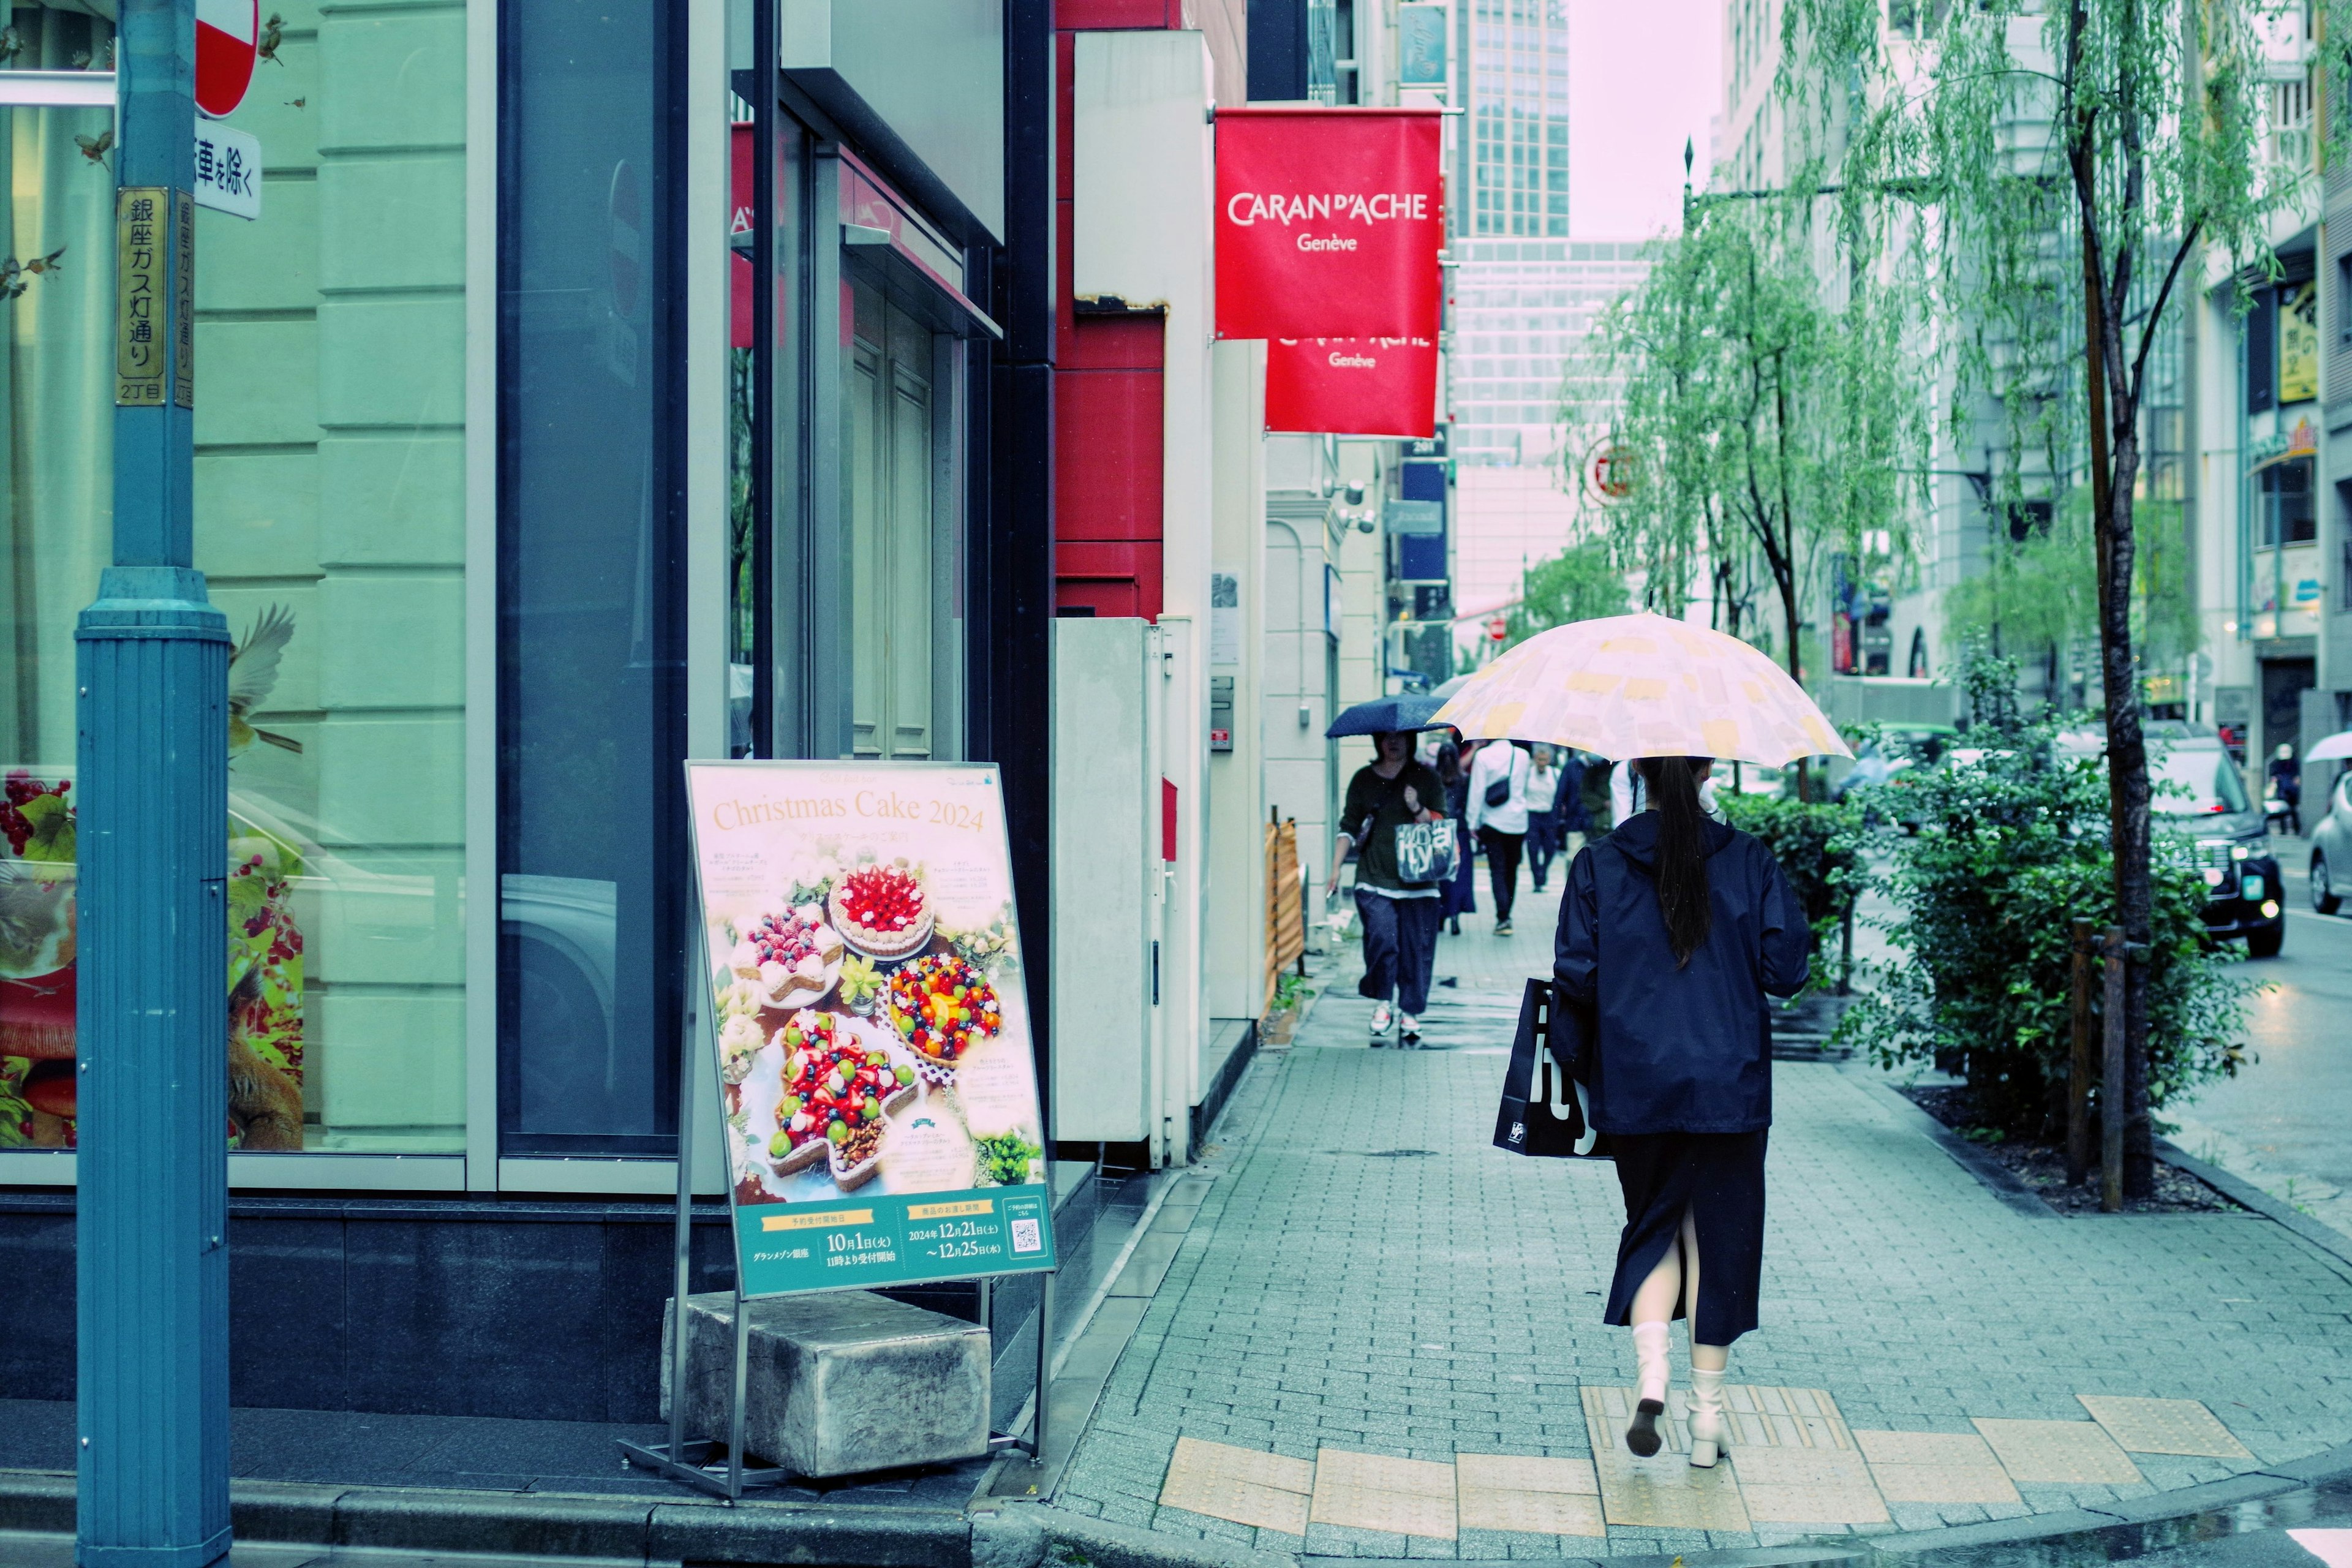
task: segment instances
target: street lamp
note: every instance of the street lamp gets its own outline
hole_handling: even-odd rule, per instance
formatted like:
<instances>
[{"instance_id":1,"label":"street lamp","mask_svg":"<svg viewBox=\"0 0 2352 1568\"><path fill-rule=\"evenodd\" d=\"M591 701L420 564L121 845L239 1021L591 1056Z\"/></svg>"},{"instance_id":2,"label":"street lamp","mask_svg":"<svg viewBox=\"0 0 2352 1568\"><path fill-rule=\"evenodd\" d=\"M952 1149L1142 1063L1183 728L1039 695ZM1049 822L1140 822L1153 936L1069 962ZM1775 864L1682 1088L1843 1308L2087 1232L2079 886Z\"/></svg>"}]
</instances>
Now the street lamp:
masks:
<instances>
[{"instance_id":1,"label":"street lamp","mask_svg":"<svg viewBox=\"0 0 2352 1568\"><path fill-rule=\"evenodd\" d=\"M226 1152L226 624L192 565L194 0L123 0L119 9L113 562L77 626L79 927L77 1046L78 1565L205 1568L228 1552Z\"/></svg>"}]
</instances>

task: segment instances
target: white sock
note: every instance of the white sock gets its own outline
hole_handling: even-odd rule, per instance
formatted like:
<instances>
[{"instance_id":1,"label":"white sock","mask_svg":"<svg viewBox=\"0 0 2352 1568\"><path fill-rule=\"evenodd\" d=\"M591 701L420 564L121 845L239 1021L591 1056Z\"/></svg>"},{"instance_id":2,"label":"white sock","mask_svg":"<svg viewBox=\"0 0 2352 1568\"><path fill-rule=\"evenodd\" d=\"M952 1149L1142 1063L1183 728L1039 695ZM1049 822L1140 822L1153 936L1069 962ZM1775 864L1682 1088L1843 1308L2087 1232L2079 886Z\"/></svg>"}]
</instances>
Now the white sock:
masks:
<instances>
[{"instance_id":1,"label":"white sock","mask_svg":"<svg viewBox=\"0 0 2352 1568\"><path fill-rule=\"evenodd\" d=\"M1691 1370L1691 1402L1694 1411L1720 1413L1722 1406L1722 1394L1727 1369L1704 1369L1694 1365Z\"/></svg>"},{"instance_id":2,"label":"white sock","mask_svg":"<svg viewBox=\"0 0 2352 1568\"><path fill-rule=\"evenodd\" d=\"M1664 1401L1670 1379L1669 1352L1670 1328L1666 1321L1635 1323L1632 1328L1637 1360L1637 1399Z\"/></svg>"}]
</instances>

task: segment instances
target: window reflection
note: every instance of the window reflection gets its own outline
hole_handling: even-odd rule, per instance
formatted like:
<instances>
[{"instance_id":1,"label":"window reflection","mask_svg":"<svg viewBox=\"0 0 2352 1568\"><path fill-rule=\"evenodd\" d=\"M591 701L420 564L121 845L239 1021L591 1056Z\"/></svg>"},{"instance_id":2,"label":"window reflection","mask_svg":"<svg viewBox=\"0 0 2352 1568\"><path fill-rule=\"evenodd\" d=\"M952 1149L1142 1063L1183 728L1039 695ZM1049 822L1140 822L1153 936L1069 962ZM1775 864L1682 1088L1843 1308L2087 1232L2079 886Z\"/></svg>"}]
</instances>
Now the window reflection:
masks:
<instances>
[{"instance_id":1,"label":"window reflection","mask_svg":"<svg viewBox=\"0 0 2352 1568\"><path fill-rule=\"evenodd\" d=\"M679 434L670 236L678 231L669 112L674 13L660 7L606 7L573 0L511 0L504 6L500 256L499 752L500 1101L503 1153L667 1153L673 1144L684 886L679 762L684 753L684 689L677 445Z\"/></svg>"}]
</instances>

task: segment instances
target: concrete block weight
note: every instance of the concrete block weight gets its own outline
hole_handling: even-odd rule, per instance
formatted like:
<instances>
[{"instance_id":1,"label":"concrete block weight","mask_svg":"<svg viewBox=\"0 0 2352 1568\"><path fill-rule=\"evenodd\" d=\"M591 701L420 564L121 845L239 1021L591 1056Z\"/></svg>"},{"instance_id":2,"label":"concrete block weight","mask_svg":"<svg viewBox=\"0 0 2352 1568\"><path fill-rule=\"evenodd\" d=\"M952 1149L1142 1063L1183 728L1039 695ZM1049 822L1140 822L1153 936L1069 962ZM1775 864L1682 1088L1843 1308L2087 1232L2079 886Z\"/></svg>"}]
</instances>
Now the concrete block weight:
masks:
<instances>
[{"instance_id":1,"label":"concrete block weight","mask_svg":"<svg viewBox=\"0 0 2352 1568\"><path fill-rule=\"evenodd\" d=\"M848 1291L747 1302L749 1320L744 1435L745 1452L803 1478L825 1478L978 1457L987 1452L990 1430L991 1337L986 1328L867 1292ZM725 1440L733 1362L733 1297L730 1291L688 1295L685 1423L688 1436ZM666 1420L671 1412L675 1302L665 1305L660 1406Z\"/></svg>"}]
</instances>

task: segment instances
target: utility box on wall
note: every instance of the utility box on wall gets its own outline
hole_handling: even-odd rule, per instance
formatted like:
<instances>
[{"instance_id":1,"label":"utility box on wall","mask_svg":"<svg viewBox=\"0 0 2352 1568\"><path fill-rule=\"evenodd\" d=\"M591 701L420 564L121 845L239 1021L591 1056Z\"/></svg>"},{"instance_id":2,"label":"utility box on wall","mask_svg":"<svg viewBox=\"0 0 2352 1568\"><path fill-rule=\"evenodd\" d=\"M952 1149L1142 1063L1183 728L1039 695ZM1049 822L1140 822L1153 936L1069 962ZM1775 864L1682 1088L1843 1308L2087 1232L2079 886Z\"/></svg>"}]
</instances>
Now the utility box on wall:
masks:
<instances>
[{"instance_id":1,"label":"utility box on wall","mask_svg":"<svg viewBox=\"0 0 2352 1568\"><path fill-rule=\"evenodd\" d=\"M1157 744L1159 665L1154 627L1141 618L1071 618L1055 620L1052 884L1053 935L1051 1137L1070 1142L1137 1142L1148 1139L1152 1128L1152 996L1162 862L1162 784Z\"/></svg>"}]
</instances>

